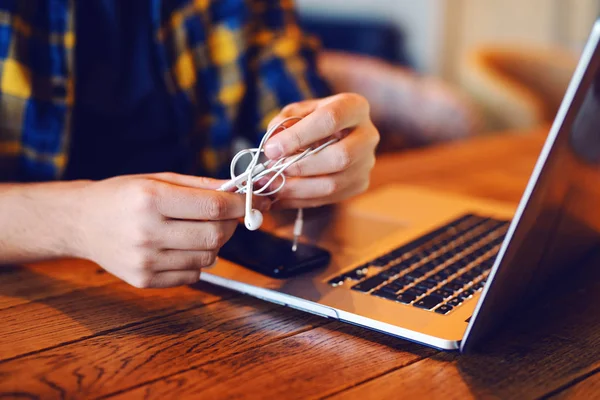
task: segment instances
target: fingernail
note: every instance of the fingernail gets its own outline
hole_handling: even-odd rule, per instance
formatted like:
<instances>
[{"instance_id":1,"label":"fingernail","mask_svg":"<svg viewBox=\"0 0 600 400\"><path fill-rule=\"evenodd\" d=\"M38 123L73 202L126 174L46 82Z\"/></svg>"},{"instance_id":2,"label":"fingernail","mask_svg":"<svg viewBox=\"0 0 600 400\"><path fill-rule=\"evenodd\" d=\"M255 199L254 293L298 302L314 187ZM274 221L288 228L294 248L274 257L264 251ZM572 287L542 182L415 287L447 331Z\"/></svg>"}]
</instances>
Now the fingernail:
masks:
<instances>
[{"instance_id":1,"label":"fingernail","mask_svg":"<svg viewBox=\"0 0 600 400\"><path fill-rule=\"evenodd\" d=\"M283 150L280 144L276 142L277 143L267 143L265 147L265 154L271 159L276 159L280 158L283 154Z\"/></svg>"}]
</instances>

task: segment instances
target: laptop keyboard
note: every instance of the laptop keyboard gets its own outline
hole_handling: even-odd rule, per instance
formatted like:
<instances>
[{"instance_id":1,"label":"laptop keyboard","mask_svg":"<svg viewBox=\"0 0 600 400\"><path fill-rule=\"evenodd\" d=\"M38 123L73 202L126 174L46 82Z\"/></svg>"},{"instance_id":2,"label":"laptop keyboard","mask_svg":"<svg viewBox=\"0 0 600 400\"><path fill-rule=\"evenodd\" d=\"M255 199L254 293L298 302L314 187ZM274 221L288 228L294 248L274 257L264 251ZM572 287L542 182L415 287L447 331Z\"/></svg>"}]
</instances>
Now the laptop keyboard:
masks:
<instances>
[{"instance_id":1,"label":"laptop keyboard","mask_svg":"<svg viewBox=\"0 0 600 400\"><path fill-rule=\"evenodd\" d=\"M508 228L510 222L471 214L467 214L415 240L371 261L331 279L328 283L335 287L348 287L356 291L446 315L472 297L477 292L482 290Z\"/></svg>"}]
</instances>

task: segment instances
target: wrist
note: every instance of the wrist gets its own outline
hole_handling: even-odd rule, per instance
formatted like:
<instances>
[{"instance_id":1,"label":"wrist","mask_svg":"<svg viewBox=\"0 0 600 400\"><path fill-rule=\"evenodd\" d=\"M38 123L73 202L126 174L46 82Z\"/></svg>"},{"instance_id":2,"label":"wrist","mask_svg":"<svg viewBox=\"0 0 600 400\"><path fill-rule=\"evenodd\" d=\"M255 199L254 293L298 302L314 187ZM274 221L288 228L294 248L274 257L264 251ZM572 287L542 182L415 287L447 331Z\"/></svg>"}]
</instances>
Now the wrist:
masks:
<instances>
[{"instance_id":1,"label":"wrist","mask_svg":"<svg viewBox=\"0 0 600 400\"><path fill-rule=\"evenodd\" d=\"M34 241L28 244L22 243L26 253L30 254L33 259L58 258L79 258L82 254L82 240L81 217L82 213L81 192L88 183L84 181L73 181L69 182L57 182L26 185L19 185L13 192L15 203L24 211L23 215L29 222L29 234L21 239ZM34 224L38 228L33 228Z\"/></svg>"},{"instance_id":2,"label":"wrist","mask_svg":"<svg viewBox=\"0 0 600 400\"><path fill-rule=\"evenodd\" d=\"M61 221L54 221L59 230L55 246L57 253L55 256L73 258L87 258L85 242L85 232L84 228L85 224L85 207L84 194L91 181L73 181L64 183L64 186L57 191L54 201L54 206L57 216L62 216Z\"/></svg>"}]
</instances>

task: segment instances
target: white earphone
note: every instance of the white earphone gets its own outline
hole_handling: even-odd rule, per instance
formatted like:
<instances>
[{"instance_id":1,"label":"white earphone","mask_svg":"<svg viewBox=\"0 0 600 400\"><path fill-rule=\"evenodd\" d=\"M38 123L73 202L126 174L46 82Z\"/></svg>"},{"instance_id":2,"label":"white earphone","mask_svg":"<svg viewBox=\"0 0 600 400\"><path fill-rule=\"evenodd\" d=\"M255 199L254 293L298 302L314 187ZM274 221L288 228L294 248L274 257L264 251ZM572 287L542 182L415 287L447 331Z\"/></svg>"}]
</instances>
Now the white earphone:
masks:
<instances>
[{"instance_id":1,"label":"white earphone","mask_svg":"<svg viewBox=\"0 0 600 400\"><path fill-rule=\"evenodd\" d=\"M291 157L282 158L276 161L268 160L259 164L259 158L264 151L263 147L267 140L279 129L286 129L285 123L293 120L300 121L301 117L291 117L282 121L267 131L257 148L247 149L240 151L233 157L230 168L231 179L217 190L226 191L237 188L236 193L246 193L246 199L244 223L247 229L253 231L259 229L263 222L263 216L260 211L252 208L252 201L253 195L264 196L270 196L280 191L285 184L286 180L284 173L291 165L313 154L338 141L338 139L332 139L314 149L308 148ZM296 250L297 242L302 230L303 218L302 210L299 209L294 228L294 243L293 250ZM235 169L237 163L245 154L249 154L253 157L246 170L241 174L236 176ZM254 183L270 174L274 174L260 189L254 190ZM281 185L270 191L264 192L281 176Z\"/></svg>"}]
</instances>

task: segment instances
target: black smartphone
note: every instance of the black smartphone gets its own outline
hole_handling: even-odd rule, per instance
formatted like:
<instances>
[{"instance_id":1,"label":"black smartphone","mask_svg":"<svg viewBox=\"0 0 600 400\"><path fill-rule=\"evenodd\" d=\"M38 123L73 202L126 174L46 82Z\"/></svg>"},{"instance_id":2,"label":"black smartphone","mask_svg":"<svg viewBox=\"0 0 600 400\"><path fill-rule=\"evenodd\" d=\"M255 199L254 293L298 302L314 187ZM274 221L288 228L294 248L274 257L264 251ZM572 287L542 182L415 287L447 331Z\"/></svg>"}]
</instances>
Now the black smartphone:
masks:
<instances>
[{"instance_id":1,"label":"black smartphone","mask_svg":"<svg viewBox=\"0 0 600 400\"><path fill-rule=\"evenodd\" d=\"M314 245L299 243L296 251L292 251L292 240L281 238L261 230L249 231L243 225L239 225L232 237L220 250L219 257L259 273L275 278L290 278L328 265L331 258L330 252L324 249Z\"/></svg>"}]
</instances>

